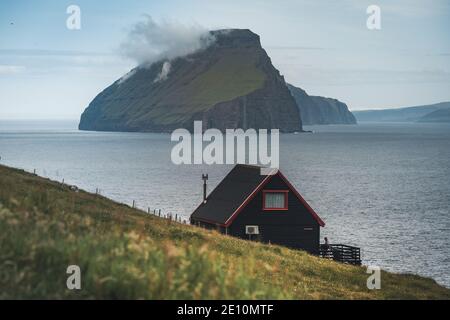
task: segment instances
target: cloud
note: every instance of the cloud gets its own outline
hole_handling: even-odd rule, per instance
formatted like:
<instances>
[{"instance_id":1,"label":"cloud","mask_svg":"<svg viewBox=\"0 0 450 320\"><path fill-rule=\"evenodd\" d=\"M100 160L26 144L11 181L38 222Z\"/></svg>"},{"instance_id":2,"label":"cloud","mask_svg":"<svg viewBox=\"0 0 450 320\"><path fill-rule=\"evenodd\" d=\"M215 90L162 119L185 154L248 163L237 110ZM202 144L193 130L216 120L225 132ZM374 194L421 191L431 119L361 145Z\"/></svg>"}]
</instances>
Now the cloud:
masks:
<instances>
[{"instance_id":1,"label":"cloud","mask_svg":"<svg viewBox=\"0 0 450 320\"><path fill-rule=\"evenodd\" d=\"M26 69L26 67L24 66L10 65L0 65L0 75L9 75L21 73L25 71Z\"/></svg>"},{"instance_id":2,"label":"cloud","mask_svg":"<svg viewBox=\"0 0 450 320\"><path fill-rule=\"evenodd\" d=\"M299 85L301 87L305 85L338 86L369 85L376 87L376 85L395 85L400 86L414 84L446 84L450 83L450 73L444 70L438 69L408 70L398 70L371 68L362 69L336 68L326 68L314 66L310 67L292 64L283 65L282 70L285 70L285 76L288 82ZM302 75L301 78L297 75Z\"/></svg>"},{"instance_id":3,"label":"cloud","mask_svg":"<svg viewBox=\"0 0 450 320\"><path fill-rule=\"evenodd\" d=\"M167 79L169 73L171 68L171 66L170 62L167 61L163 64L161 72L158 75L154 81L155 82L163 81Z\"/></svg>"},{"instance_id":4,"label":"cloud","mask_svg":"<svg viewBox=\"0 0 450 320\"><path fill-rule=\"evenodd\" d=\"M186 25L171 21L165 21L155 22L150 16L146 15L145 20L139 22L134 25L126 38L120 46L120 50L123 55L135 61L140 65L150 65L155 62L163 60L171 60L178 57L185 56L207 47L214 41L214 37L210 34L208 30L197 24L190 25Z\"/></svg>"},{"instance_id":5,"label":"cloud","mask_svg":"<svg viewBox=\"0 0 450 320\"><path fill-rule=\"evenodd\" d=\"M108 65L116 65L124 61L116 53L108 52L95 52L66 50L50 50L28 49L0 49L0 58L5 61L8 61L4 64L19 65L25 64L32 69L36 66L44 66L47 68L51 68L63 64L64 66L71 65L96 66Z\"/></svg>"},{"instance_id":6,"label":"cloud","mask_svg":"<svg viewBox=\"0 0 450 320\"><path fill-rule=\"evenodd\" d=\"M86 51L66 50L56 50L34 49L0 49L0 55L13 56L24 56L28 57L33 56L101 56L112 55L112 53L102 52L90 52Z\"/></svg>"}]
</instances>

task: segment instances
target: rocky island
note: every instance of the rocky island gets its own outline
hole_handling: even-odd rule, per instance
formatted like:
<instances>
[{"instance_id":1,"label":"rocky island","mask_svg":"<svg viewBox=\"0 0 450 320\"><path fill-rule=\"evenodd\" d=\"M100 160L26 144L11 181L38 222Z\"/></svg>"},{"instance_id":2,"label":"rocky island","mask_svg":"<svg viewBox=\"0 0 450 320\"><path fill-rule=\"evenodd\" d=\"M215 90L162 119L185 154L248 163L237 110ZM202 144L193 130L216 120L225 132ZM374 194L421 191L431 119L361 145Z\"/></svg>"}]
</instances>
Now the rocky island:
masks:
<instances>
[{"instance_id":1,"label":"rocky island","mask_svg":"<svg viewBox=\"0 0 450 320\"><path fill-rule=\"evenodd\" d=\"M283 132L303 132L302 124L353 124L357 121L345 104L334 99L308 95L304 90L287 84L284 78L272 64L271 60L261 45L259 36L247 29L227 29L209 32L209 37L213 40L204 48L188 55L168 60L164 59L148 65L140 65L99 93L82 114L79 126L79 130L113 131L170 132L178 128L185 128L192 131L194 120L201 120L205 129L216 128L221 130L238 128L271 129L276 128Z\"/></svg>"},{"instance_id":2,"label":"rocky island","mask_svg":"<svg viewBox=\"0 0 450 320\"><path fill-rule=\"evenodd\" d=\"M259 36L249 30L243 29L210 31L215 40L207 48L186 56L167 61L160 61L149 66L139 66L104 90L92 101L82 115L79 126L80 130L118 131L169 132L177 128L185 128L192 130L194 120L201 120L206 128L230 129L237 128L278 128L282 132L302 131L302 121L296 103L279 71L272 65L271 60L261 45Z\"/></svg>"}]
</instances>

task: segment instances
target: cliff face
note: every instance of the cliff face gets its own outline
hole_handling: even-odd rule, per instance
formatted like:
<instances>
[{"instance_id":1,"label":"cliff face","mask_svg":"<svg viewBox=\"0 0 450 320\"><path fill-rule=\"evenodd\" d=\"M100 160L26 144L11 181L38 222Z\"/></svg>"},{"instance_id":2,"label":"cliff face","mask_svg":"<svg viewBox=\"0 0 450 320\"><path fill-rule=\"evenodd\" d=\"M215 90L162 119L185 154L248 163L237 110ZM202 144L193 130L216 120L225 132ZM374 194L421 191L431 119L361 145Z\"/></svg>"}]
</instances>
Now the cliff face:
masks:
<instances>
[{"instance_id":1,"label":"cliff face","mask_svg":"<svg viewBox=\"0 0 450 320\"><path fill-rule=\"evenodd\" d=\"M310 96L303 90L297 87L288 84L288 87L296 101L301 114L301 117L304 125L331 124L356 124L356 119L352 113L348 109L346 104L335 99L316 96Z\"/></svg>"},{"instance_id":2,"label":"cliff face","mask_svg":"<svg viewBox=\"0 0 450 320\"><path fill-rule=\"evenodd\" d=\"M134 131L167 132L179 128L192 129L194 120L203 120L204 128L217 128L221 130L237 128L277 128L284 132L302 131L302 123L299 110L283 78L273 66L269 57L261 46L259 36L248 30L233 29L229 30L211 31L216 40L208 48L185 57L175 59L171 61L161 61L146 67L137 67L124 77L116 81L97 96L89 105L82 115L79 126L80 130L117 131Z\"/></svg>"}]
</instances>

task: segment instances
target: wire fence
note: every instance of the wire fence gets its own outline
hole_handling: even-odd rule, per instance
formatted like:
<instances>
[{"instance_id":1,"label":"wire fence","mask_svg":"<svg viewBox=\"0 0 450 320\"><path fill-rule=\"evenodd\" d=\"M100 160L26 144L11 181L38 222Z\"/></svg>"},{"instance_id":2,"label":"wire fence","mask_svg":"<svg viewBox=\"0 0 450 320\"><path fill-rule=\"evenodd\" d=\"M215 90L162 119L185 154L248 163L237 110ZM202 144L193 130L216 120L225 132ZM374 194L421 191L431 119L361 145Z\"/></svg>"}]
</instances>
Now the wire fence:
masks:
<instances>
[{"instance_id":1,"label":"wire fence","mask_svg":"<svg viewBox=\"0 0 450 320\"><path fill-rule=\"evenodd\" d=\"M153 208L148 207L146 208L139 207L136 200L132 200L128 203L124 202L119 202L129 206L134 209L139 210L149 215L155 216L162 219L165 219L170 222L174 222L182 224L187 224L188 220L183 217L182 215L170 213L164 213L161 209ZM25 171L41 177L50 179L61 184L69 187L73 191L77 191L81 190L75 185L66 183L64 178L61 178L61 180L53 180L55 178L48 175L45 169L42 170L42 175L39 175L37 169L34 169L31 171L21 168L21 169ZM95 188L95 195L103 196L101 188ZM88 192L90 190L85 190Z\"/></svg>"}]
</instances>

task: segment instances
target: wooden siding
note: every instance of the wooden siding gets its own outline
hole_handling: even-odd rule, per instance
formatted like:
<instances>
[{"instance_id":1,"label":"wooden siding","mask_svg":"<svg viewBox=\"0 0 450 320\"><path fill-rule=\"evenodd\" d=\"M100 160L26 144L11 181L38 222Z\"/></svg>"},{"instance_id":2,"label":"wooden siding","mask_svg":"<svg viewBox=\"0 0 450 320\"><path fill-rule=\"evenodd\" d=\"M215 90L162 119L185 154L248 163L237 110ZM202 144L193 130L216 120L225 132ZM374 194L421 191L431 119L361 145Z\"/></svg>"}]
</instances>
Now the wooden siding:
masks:
<instances>
[{"instance_id":1,"label":"wooden siding","mask_svg":"<svg viewBox=\"0 0 450 320\"><path fill-rule=\"evenodd\" d=\"M275 210L267 211L263 210L263 190L288 190L287 186L279 176L274 176L270 182L260 191L235 219L229 228L228 233L235 236L245 239L249 239L249 236L245 234L245 225L258 225L260 230L259 240L263 242L269 242L297 249L302 249L314 254L319 254L320 230L320 226L304 206L290 190L288 194L288 210Z\"/></svg>"}]
</instances>

